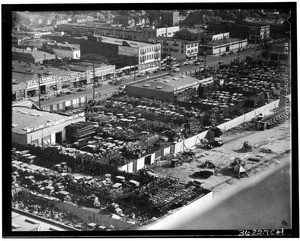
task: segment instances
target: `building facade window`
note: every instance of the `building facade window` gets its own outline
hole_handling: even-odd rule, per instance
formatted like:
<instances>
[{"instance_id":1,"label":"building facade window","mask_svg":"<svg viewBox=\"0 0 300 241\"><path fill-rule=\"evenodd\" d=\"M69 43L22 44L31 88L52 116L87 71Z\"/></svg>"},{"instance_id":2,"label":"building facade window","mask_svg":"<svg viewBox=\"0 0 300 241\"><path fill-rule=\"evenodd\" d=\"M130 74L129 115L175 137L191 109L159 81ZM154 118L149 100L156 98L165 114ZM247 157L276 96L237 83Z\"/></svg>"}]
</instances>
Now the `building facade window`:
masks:
<instances>
[{"instance_id":1,"label":"building facade window","mask_svg":"<svg viewBox=\"0 0 300 241\"><path fill-rule=\"evenodd\" d=\"M47 145L51 144L51 135L47 136L42 138L42 145Z\"/></svg>"},{"instance_id":2,"label":"building facade window","mask_svg":"<svg viewBox=\"0 0 300 241\"><path fill-rule=\"evenodd\" d=\"M37 139L32 141L31 140L31 145L37 145L38 147L39 143L39 139Z\"/></svg>"}]
</instances>

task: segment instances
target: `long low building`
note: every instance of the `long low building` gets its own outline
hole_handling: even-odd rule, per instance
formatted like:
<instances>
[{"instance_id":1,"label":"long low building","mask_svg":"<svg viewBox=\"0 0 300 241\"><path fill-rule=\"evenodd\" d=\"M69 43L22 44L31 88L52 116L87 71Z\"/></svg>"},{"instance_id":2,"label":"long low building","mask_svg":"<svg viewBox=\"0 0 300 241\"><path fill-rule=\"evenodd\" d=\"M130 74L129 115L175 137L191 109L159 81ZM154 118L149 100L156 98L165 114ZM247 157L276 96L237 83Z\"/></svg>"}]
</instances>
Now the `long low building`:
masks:
<instances>
[{"instance_id":1,"label":"long low building","mask_svg":"<svg viewBox=\"0 0 300 241\"><path fill-rule=\"evenodd\" d=\"M126 86L126 91L127 95L141 98L142 97L164 101L173 102L175 97L176 93L180 92L188 88L198 88L200 84L205 84L213 81L213 77L206 78L201 80L188 76L177 76L175 77L164 77L160 79L149 80L145 82L141 82Z\"/></svg>"},{"instance_id":2,"label":"long low building","mask_svg":"<svg viewBox=\"0 0 300 241\"><path fill-rule=\"evenodd\" d=\"M227 39L222 39L210 42L199 48L201 54L205 53L205 50L208 55L220 55L225 52L236 51L237 51L242 48L245 48L248 44L247 39L229 38L225 38Z\"/></svg>"},{"instance_id":3,"label":"long low building","mask_svg":"<svg viewBox=\"0 0 300 241\"><path fill-rule=\"evenodd\" d=\"M85 115L83 111L77 114L68 116L29 108L24 106L13 106L12 111L12 142L24 145L30 144L43 145L58 143L62 143L66 138L66 126L81 121L85 121Z\"/></svg>"},{"instance_id":4,"label":"long low building","mask_svg":"<svg viewBox=\"0 0 300 241\"><path fill-rule=\"evenodd\" d=\"M81 84L91 84L94 73L99 82L105 80L107 76L114 76L115 72L115 66L113 65L94 63L94 72L93 69L92 63L86 62L79 62L62 66L58 68L49 65L31 64L20 61L13 61L12 72L12 82L13 100L19 100L24 98L36 96L40 90L41 94L47 94L55 91L59 93L64 85L77 86Z\"/></svg>"},{"instance_id":5,"label":"long low building","mask_svg":"<svg viewBox=\"0 0 300 241\"><path fill-rule=\"evenodd\" d=\"M108 36L112 37L138 41L148 42L148 39L152 37L157 37L162 36L169 37L173 37L175 33L179 31L180 27L179 26L165 27L156 28L153 26L146 28L135 28L137 27L131 28L120 27L102 26L97 22L93 22L87 23L82 24L74 23L62 24L57 26L57 31L61 31L71 33L75 33L75 32L83 34L90 33L94 33L98 35L104 36Z\"/></svg>"}]
</instances>

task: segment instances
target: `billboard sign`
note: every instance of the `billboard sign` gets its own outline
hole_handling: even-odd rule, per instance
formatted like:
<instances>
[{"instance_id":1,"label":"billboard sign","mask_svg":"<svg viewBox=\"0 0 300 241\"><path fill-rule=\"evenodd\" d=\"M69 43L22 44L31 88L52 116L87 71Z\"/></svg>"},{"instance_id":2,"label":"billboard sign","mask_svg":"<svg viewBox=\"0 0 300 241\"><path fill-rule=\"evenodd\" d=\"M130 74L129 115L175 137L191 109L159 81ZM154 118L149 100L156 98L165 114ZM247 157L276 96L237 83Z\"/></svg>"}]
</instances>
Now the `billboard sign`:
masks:
<instances>
[{"instance_id":1,"label":"billboard sign","mask_svg":"<svg viewBox=\"0 0 300 241\"><path fill-rule=\"evenodd\" d=\"M138 55L138 48L129 47L125 46L118 46L118 54L121 55L130 56L137 57Z\"/></svg>"}]
</instances>

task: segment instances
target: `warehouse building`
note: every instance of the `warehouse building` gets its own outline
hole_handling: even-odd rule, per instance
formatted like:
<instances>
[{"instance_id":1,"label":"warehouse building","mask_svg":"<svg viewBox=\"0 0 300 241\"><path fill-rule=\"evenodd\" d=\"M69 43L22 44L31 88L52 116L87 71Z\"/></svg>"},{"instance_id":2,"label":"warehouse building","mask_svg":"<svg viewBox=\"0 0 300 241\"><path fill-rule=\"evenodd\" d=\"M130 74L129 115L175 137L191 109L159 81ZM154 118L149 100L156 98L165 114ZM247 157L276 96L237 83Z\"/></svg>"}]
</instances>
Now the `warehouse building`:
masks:
<instances>
[{"instance_id":1,"label":"warehouse building","mask_svg":"<svg viewBox=\"0 0 300 241\"><path fill-rule=\"evenodd\" d=\"M46 60L56 59L55 58L57 57L55 55L51 54L41 51L34 49L28 49L12 47L12 60L19 60L28 62L33 63L42 63Z\"/></svg>"},{"instance_id":2,"label":"warehouse building","mask_svg":"<svg viewBox=\"0 0 300 241\"><path fill-rule=\"evenodd\" d=\"M200 84L205 84L213 81L213 77L206 78L201 80L188 76L178 76L176 77L164 77L160 79L157 79L144 82L137 83L130 85L126 85L126 91L127 95L141 98L143 97L153 99L170 102L174 101L176 94L188 88L198 88Z\"/></svg>"},{"instance_id":3,"label":"warehouse building","mask_svg":"<svg viewBox=\"0 0 300 241\"><path fill-rule=\"evenodd\" d=\"M202 46L200 46L199 50L201 54L204 54L206 50L206 54L211 55L220 55L226 52L228 52L232 51L236 52L242 48L246 48L248 44L247 39L229 38L225 38L227 39L222 39L214 41L212 41Z\"/></svg>"},{"instance_id":4,"label":"warehouse building","mask_svg":"<svg viewBox=\"0 0 300 241\"><path fill-rule=\"evenodd\" d=\"M141 28L139 27L120 27L102 26L98 23L88 23L84 24L64 24L57 26L57 31L60 31L70 33L76 33L85 34L90 33L98 35L125 39L137 41L148 42L149 38L162 36L173 37L175 33L179 31L180 27L178 26L164 27L156 28L153 26Z\"/></svg>"},{"instance_id":5,"label":"warehouse building","mask_svg":"<svg viewBox=\"0 0 300 241\"><path fill-rule=\"evenodd\" d=\"M24 98L36 96L40 90L40 94L52 94L59 93L62 89L63 86L74 86L76 87L80 84L87 84L91 83L94 73L92 63L80 62L68 65L64 67L57 68L49 65L32 64L20 61L13 61L12 72L12 82L13 100L19 100ZM95 63L94 66L95 72L95 76L100 81L104 79L109 75L114 75L115 71L115 66Z\"/></svg>"},{"instance_id":6,"label":"warehouse building","mask_svg":"<svg viewBox=\"0 0 300 241\"><path fill-rule=\"evenodd\" d=\"M51 49L58 58L63 58L76 59L80 59L80 45L76 44L60 43L49 43L48 42L47 47Z\"/></svg>"},{"instance_id":7,"label":"warehouse building","mask_svg":"<svg viewBox=\"0 0 300 241\"><path fill-rule=\"evenodd\" d=\"M66 126L81 121L85 121L85 116L84 112L78 113L74 115L67 116L29 108L24 106L19 106L15 105L12 109L12 142L17 143L22 145L33 144L39 145L39 146L57 143L62 143L66 138Z\"/></svg>"}]
</instances>

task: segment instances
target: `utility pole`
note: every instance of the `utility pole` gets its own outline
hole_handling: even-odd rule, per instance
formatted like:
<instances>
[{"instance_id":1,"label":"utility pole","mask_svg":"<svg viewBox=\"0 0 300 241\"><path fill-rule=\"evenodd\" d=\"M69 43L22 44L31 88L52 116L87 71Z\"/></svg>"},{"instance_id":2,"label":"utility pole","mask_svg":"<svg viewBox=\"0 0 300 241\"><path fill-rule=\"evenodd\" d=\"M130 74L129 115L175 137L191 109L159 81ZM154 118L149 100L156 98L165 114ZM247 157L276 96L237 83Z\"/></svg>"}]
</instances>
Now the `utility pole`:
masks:
<instances>
[{"instance_id":1,"label":"utility pole","mask_svg":"<svg viewBox=\"0 0 300 241\"><path fill-rule=\"evenodd\" d=\"M129 72L130 74L130 78L131 76L131 57L129 60L130 64Z\"/></svg>"},{"instance_id":2,"label":"utility pole","mask_svg":"<svg viewBox=\"0 0 300 241\"><path fill-rule=\"evenodd\" d=\"M195 61L199 61L200 57L200 47L201 43L200 30L199 33L199 37L198 50L198 60ZM200 63L199 72L200 74L201 71L201 65Z\"/></svg>"},{"instance_id":3,"label":"utility pole","mask_svg":"<svg viewBox=\"0 0 300 241\"><path fill-rule=\"evenodd\" d=\"M134 81L136 81L136 65L134 65Z\"/></svg>"},{"instance_id":4,"label":"utility pole","mask_svg":"<svg viewBox=\"0 0 300 241\"><path fill-rule=\"evenodd\" d=\"M205 52L204 61L204 72L206 68L206 60L207 56L206 47L206 42L204 45L204 52L205 50L204 54Z\"/></svg>"},{"instance_id":5,"label":"utility pole","mask_svg":"<svg viewBox=\"0 0 300 241\"><path fill-rule=\"evenodd\" d=\"M38 93L39 106L39 110L41 107L41 97L40 99L41 95L41 89L40 84L42 76L43 75L39 73L38 76L38 89L39 87L38 91L39 95Z\"/></svg>"},{"instance_id":6,"label":"utility pole","mask_svg":"<svg viewBox=\"0 0 300 241\"><path fill-rule=\"evenodd\" d=\"M171 75L171 60L172 62L171 57L171 49L169 46L169 62L168 60L169 64L169 75Z\"/></svg>"},{"instance_id":7,"label":"utility pole","mask_svg":"<svg viewBox=\"0 0 300 241\"><path fill-rule=\"evenodd\" d=\"M256 61L256 47L257 41L257 37L256 24L255 27L255 43L254 54L254 58Z\"/></svg>"},{"instance_id":8,"label":"utility pole","mask_svg":"<svg viewBox=\"0 0 300 241\"><path fill-rule=\"evenodd\" d=\"M241 35L240 34L238 41L238 47L239 45L238 50L238 65L240 62L240 50L241 52L240 45L240 39Z\"/></svg>"},{"instance_id":9,"label":"utility pole","mask_svg":"<svg viewBox=\"0 0 300 241\"><path fill-rule=\"evenodd\" d=\"M94 62L92 63L93 65L93 101L95 98L95 71Z\"/></svg>"}]
</instances>

